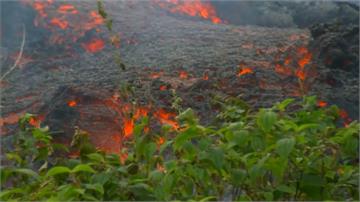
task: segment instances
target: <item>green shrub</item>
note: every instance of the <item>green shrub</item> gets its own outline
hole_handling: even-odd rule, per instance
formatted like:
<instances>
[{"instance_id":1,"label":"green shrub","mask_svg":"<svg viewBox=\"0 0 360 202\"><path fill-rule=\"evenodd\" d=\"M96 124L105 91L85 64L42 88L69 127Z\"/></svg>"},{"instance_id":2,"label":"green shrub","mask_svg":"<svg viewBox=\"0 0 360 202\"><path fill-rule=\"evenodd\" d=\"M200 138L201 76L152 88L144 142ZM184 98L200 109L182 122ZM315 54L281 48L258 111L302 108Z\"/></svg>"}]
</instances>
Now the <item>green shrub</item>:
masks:
<instances>
[{"instance_id":1,"label":"green shrub","mask_svg":"<svg viewBox=\"0 0 360 202\"><path fill-rule=\"evenodd\" d=\"M7 159L1 170L1 200L47 200L51 201L80 200L94 201L103 200L119 201L124 200L294 200L358 200L358 156L359 124L355 121L346 127L339 126L338 107L319 108L315 105L316 97L307 97L301 102L296 102L292 99L288 99L268 109L260 109L256 113L235 103L224 105L223 111L219 114L216 126L201 126L191 109L186 110L177 117L181 127L178 131L173 131L165 125L159 133L142 134L143 129L148 123L147 117L135 126L133 140L128 142L128 157L122 164L118 155L99 152L89 143L87 135L77 130L71 147L80 151L80 157L73 159L61 154L68 152L66 147L53 143L48 129L32 127L28 123L30 114L19 121L21 130L14 138L13 148L5 154Z\"/></svg>"}]
</instances>

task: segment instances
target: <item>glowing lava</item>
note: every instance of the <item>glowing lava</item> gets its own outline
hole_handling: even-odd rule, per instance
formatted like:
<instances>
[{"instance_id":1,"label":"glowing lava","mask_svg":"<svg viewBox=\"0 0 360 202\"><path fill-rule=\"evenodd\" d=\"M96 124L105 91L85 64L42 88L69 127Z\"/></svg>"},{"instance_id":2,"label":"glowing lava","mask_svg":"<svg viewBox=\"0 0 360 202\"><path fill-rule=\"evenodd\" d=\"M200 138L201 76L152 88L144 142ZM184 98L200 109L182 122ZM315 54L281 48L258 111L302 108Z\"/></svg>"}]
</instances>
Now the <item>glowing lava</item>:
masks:
<instances>
[{"instance_id":1,"label":"glowing lava","mask_svg":"<svg viewBox=\"0 0 360 202\"><path fill-rule=\"evenodd\" d=\"M320 100L317 102L317 106L320 107L326 107L328 105L327 102Z\"/></svg>"},{"instance_id":2,"label":"glowing lava","mask_svg":"<svg viewBox=\"0 0 360 202\"><path fill-rule=\"evenodd\" d=\"M103 40L101 39L92 39L90 42L84 43L82 45L84 49L88 52L93 53L95 53L102 50L105 46L105 44Z\"/></svg>"},{"instance_id":3,"label":"glowing lava","mask_svg":"<svg viewBox=\"0 0 360 202\"><path fill-rule=\"evenodd\" d=\"M241 76L247 74L253 73L253 70L251 68L245 67L246 68L242 68L238 73L237 76Z\"/></svg>"},{"instance_id":4,"label":"glowing lava","mask_svg":"<svg viewBox=\"0 0 360 202\"><path fill-rule=\"evenodd\" d=\"M62 44L66 42L75 42L79 39L83 37L89 31L95 29L97 32L100 31L99 26L104 24L104 20L96 11L92 10L86 10L82 9L78 10L74 5L70 4L63 4L50 0L46 1L32 0L22 0L22 4L31 6L37 13L37 14L34 20L34 25L49 30L51 34L49 39L50 43L57 44ZM59 29L63 31L59 32Z\"/></svg>"},{"instance_id":5,"label":"glowing lava","mask_svg":"<svg viewBox=\"0 0 360 202\"><path fill-rule=\"evenodd\" d=\"M167 10L172 13L177 13L190 16L203 18L204 19L212 21L215 24L223 23L223 19L222 21L217 15L215 8L208 2L203 2L200 0L194 0L190 1L186 0L154 0L153 2L155 3L162 8Z\"/></svg>"},{"instance_id":6,"label":"glowing lava","mask_svg":"<svg viewBox=\"0 0 360 202\"><path fill-rule=\"evenodd\" d=\"M167 113L164 109L160 109L154 113L154 116L158 119L161 124L166 124L172 126L172 128L176 130L177 129L179 128L179 125L174 119L176 115L176 114L168 112Z\"/></svg>"},{"instance_id":7,"label":"glowing lava","mask_svg":"<svg viewBox=\"0 0 360 202\"><path fill-rule=\"evenodd\" d=\"M67 104L69 107L75 107L77 104L78 103L74 100L69 101Z\"/></svg>"},{"instance_id":8,"label":"glowing lava","mask_svg":"<svg viewBox=\"0 0 360 202\"><path fill-rule=\"evenodd\" d=\"M179 74L179 78L183 79L187 79L188 77L188 73L185 71L180 71Z\"/></svg>"}]
</instances>

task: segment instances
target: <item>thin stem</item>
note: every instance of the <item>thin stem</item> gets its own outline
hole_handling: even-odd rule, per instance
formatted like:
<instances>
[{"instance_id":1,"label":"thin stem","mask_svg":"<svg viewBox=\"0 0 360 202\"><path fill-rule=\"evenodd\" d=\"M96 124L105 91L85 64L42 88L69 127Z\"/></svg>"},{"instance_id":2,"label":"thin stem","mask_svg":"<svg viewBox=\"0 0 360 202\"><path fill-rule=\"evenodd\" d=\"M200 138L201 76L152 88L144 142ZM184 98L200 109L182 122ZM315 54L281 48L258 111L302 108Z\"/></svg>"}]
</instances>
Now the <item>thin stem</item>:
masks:
<instances>
[{"instance_id":1,"label":"thin stem","mask_svg":"<svg viewBox=\"0 0 360 202\"><path fill-rule=\"evenodd\" d=\"M6 72L5 73L0 79L1 82L9 73L10 73L14 70L20 61L22 57L24 47L26 38L26 30L24 24L22 24L23 30L22 41L19 54L13 66Z\"/></svg>"}]
</instances>

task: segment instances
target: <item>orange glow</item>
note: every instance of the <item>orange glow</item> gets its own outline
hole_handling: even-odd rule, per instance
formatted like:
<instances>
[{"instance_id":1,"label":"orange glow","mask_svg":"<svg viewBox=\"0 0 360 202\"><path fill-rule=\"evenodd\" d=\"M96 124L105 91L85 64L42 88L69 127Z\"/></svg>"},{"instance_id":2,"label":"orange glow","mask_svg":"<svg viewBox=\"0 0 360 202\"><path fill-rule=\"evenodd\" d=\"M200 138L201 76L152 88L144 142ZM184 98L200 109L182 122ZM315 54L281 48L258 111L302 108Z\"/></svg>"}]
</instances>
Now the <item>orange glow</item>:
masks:
<instances>
[{"instance_id":1,"label":"orange glow","mask_svg":"<svg viewBox=\"0 0 360 202\"><path fill-rule=\"evenodd\" d=\"M104 19L94 10L87 13L82 13L76 9L74 5L69 4L65 4L59 5L56 9L54 5L50 5L54 2L50 0L46 1L41 1L21 0L25 5L29 5L35 10L37 14L34 20L34 25L47 29L51 32L49 39L50 43L55 44L60 44L68 42L75 42L82 37L89 31L94 29L98 31L102 31L98 27L104 23ZM59 28L67 31L61 32L54 28Z\"/></svg>"},{"instance_id":2,"label":"orange glow","mask_svg":"<svg viewBox=\"0 0 360 202\"><path fill-rule=\"evenodd\" d=\"M128 138L129 137L133 134L134 124L134 120L132 119L126 119L124 120L124 124L123 131L124 137Z\"/></svg>"},{"instance_id":3,"label":"orange glow","mask_svg":"<svg viewBox=\"0 0 360 202\"><path fill-rule=\"evenodd\" d=\"M126 153L121 153L119 156L120 163L123 165L128 157L128 154Z\"/></svg>"},{"instance_id":4,"label":"orange glow","mask_svg":"<svg viewBox=\"0 0 360 202\"><path fill-rule=\"evenodd\" d=\"M326 107L328 105L327 102L320 100L317 102L317 106L320 107Z\"/></svg>"},{"instance_id":5,"label":"orange glow","mask_svg":"<svg viewBox=\"0 0 360 202\"><path fill-rule=\"evenodd\" d=\"M203 75L203 80L208 80L209 78L208 73L206 71Z\"/></svg>"},{"instance_id":6,"label":"orange glow","mask_svg":"<svg viewBox=\"0 0 360 202\"><path fill-rule=\"evenodd\" d=\"M292 75L292 73L291 69L286 67L279 64L276 64L275 67L275 72L279 73L277 74L282 74L288 76Z\"/></svg>"},{"instance_id":7,"label":"orange glow","mask_svg":"<svg viewBox=\"0 0 360 202\"><path fill-rule=\"evenodd\" d=\"M339 116L344 119L348 118L348 114L345 110L341 109L339 112Z\"/></svg>"},{"instance_id":8,"label":"orange glow","mask_svg":"<svg viewBox=\"0 0 360 202\"><path fill-rule=\"evenodd\" d=\"M64 14L68 14L69 13L73 14L77 14L78 12L74 6L70 4L63 4L65 5L61 5L58 9L57 12Z\"/></svg>"},{"instance_id":9,"label":"orange glow","mask_svg":"<svg viewBox=\"0 0 360 202\"><path fill-rule=\"evenodd\" d=\"M17 123L21 116L22 117L25 113L26 112L22 112L20 113L11 113L5 117L0 117L0 126L2 126L6 124L13 124Z\"/></svg>"},{"instance_id":10,"label":"orange glow","mask_svg":"<svg viewBox=\"0 0 360 202\"><path fill-rule=\"evenodd\" d=\"M30 125L34 127L40 127L40 122L37 118L33 117L30 117L29 122Z\"/></svg>"},{"instance_id":11,"label":"orange glow","mask_svg":"<svg viewBox=\"0 0 360 202\"><path fill-rule=\"evenodd\" d=\"M312 54L310 53L306 53L303 58L302 58L298 61L298 65L302 68L306 67L304 66L308 64L309 64L312 58Z\"/></svg>"},{"instance_id":12,"label":"orange glow","mask_svg":"<svg viewBox=\"0 0 360 202\"><path fill-rule=\"evenodd\" d=\"M291 59L293 59L289 56L285 58L284 63L285 65L289 65L291 63Z\"/></svg>"},{"instance_id":13,"label":"orange glow","mask_svg":"<svg viewBox=\"0 0 360 202\"><path fill-rule=\"evenodd\" d=\"M148 109L144 107L141 107L137 108L137 109L134 115L134 119L140 119L138 118L143 117L147 116L148 112Z\"/></svg>"},{"instance_id":14,"label":"orange glow","mask_svg":"<svg viewBox=\"0 0 360 202\"><path fill-rule=\"evenodd\" d=\"M167 86L163 85L161 85L159 89L161 90L159 91L163 91L167 90Z\"/></svg>"},{"instance_id":15,"label":"orange glow","mask_svg":"<svg viewBox=\"0 0 360 202\"><path fill-rule=\"evenodd\" d=\"M69 107L75 107L77 104L78 103L74 100L69 101L67 104Z\"/></svg>"},{"instance_id":16,"label":"orange glow","mask_svg":"<svg viewBox=\"0 0 360 202\"><path fill-rule=\"evenodd\" d=\"M147 126L145 126L144 129L144 133L148 133L150 130L151 129Z\"/></svg>"},{"instance_id":17,"label":"orange glow","mask_svg":"<svg viewBox=\"0 0 360 202\"><path fill-rule=\"evenodd\" d=\"M92 19L92 23L96 25L100 25L104 23L104 19L96 12L98 11L91 11L89 14L89 15Z\"/></svg>"},{"instance_id":18,"label":"orange glow","mask_svg":"<svg viewBox=\"0 0 360 202\"><path fill-rule=\"evenodd\" d=\"M67 21L65 20L61 20L57 18L53 18L50 23L55 26L57 26L61 29L66 29L68 26L69 25Z\"/></svg>"},{"instance_id":19,"label":"orange glow","mask_svg":"<svg viewBox=\"0 0 360 202\"><path fill-rule=\"evenodd\" d=\"M174 120L171 120L175 118L176 114L167 112L164 109L160 109L154 113L154 116L158 119L161 124L166 124L172 126L175 130L179 128L179 127L178 123Z\"/></svg>"},{"instance_id":20,"label":"orange glow","mask_svg":"<svg viewBox=\"0 0 360 202\"><path fill-rule=\"evenodd\" d=\"M99 39L92 39L91 41L87 43L83 43L82 45L83 47L86 51L91 53L95 53L101 50L105 47L105 44L103 40Z\"/></svg>"},{"instance_id":21,"label":"orange glow","mask_svg":"<svg viewBox=\"0 0 360 202\"><path fill-rule=\"evenodd\" d=\"M304 71L300 69L296 71L296 75L300 80L304 81L306 77L306 75Z\"/></svg>"},{"instance_id":22,"label":"orange glow","mask_svg":"<svg viewBox=\"0 0 360 202\"><path fill-rule=\"evenodd\" d=\"M188 77L188 73L185 71L180 71L179 74L179 78L183 79L187 79Z\"/></svg>"},{"instance_id":23,"label":"orange glow","mask_svg":"<svg viewBox=\"0 0 360 202\"><path fill-rule=\"evenodd\" d=\"M195 16L212 21L215 24L223 23L223 20L222 20L217 16L215 8L208 2L203 2L200 0L194 0L190 1L186 0L169 0L165 1L161 0L154 0L153 2L157 3L160 7L167 10L172 13L177 13L191 16L195 17Z\"/></svg>"},{"instance_id":24,"label":"orange glow","mask_svg":"<svg viewBox=\"0 0 360 202\"><path fill-rule=\"evenodd\" d=\"M154 72L150 74L150 78L155 79L156 79L162 76L163 74L163 72Z\"/></svg>"},{"instance_id":25,"label":"orange glow","mask_svg":"<svg viewBox=\"0 0 360 202\"><path fill-rule=\"evenodd\" d=\"M160 146L165 143L165 138L163 137L159 137L156 141L157 145Z\"/></svg>"},{"instance_id":26,"label":"orange glow","mask_svg":"<svg viewBox=\"0 0 360 202\"><path fill-rule=\"evenodd\" d=\"M237 76L241 76L247 74L253 73L253 70L251 68L245 67L246 68L242 68L238 73Z\"/></svg>"},{"instance_id":27,"label":"orange glow","mask_svg":"<svg viewBox=\"0 0 360 202\"><path fill-rule=\"evenodd\" d=\"M117 143L121 143L121 138L119 134L114 134L116 135L112 135L112 139Z\"/></svg>"}]
</instances>

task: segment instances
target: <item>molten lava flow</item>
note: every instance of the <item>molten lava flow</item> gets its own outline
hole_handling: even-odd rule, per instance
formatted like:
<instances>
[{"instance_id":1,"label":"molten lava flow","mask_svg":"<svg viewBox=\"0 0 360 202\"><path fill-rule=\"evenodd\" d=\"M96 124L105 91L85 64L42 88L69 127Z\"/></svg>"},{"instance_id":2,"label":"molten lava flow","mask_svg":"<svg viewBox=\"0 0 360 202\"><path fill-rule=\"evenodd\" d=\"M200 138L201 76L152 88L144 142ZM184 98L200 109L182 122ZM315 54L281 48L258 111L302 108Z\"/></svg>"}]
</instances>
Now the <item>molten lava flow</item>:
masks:
<instances>
[{"instance_id":1,"label":"molten lava flow","mask_svg":"<svg viewBox=\"0 0 360 202\"><path fill-rule=\"evenodd\" d=\"M137 120L138 119L142 117L146 117L149 111L150 110L146 107L138 107L136 110L135 114L134 114L133 118Z\"/></svg>"},{"instance_id":2,"label":"molten lava flow","mask_svg":"<svg viewBox=\"0 0 360 202\"><path fill-rule=\"evenodd\" d=\"M77 104L78 103L74 100L70 100L72 101L68 101L67 105L70 107L75 107Z\"/></svg>"},{"instance_id":3,"label":"molten lava flow","mask_svg":"<svg viewBox=\"0 0 360 202\"><path fill-rule=\"evenodd\" d=\"M223 23L223 20L222 20L217 16L215 8L208 2L203 2L200 0L194 0L190 1L184 0L165 0L167 1L159 0L154 0L153 2L160 6L160 7L169 11L172 13L176 13L183 14L195 17L195 16L212 21L215 24Z\"/></svg>"},{"instance_id":4,"label":"molten lava flow","mask_svg":"<svg viewBox=\"0 0 360 202\"><path fill-rule=\"evenodd\" d=\"M134 120L132 119L126 119L124 120L123 133L124 137L127 138L131 137L132 133L133 135L134 125Z\"/></svg>"},{"instance_id":5,"label":"molten lava flow","mask_svg":"<svg viewBox=\"0 0 360 202\"><path fill-rule=\"evenodd\" d=\"M168 112L167 113L164 109L160 109L154 113L154 116L158 119L161 124L166 124L172 126L173 130L174 128L175 130L179 128L179 124L174 120L173 119L175 118L176 114Z\"/></svg>"},{"instance_id":6,"label":"molten lava flow","mask_svg":"<svg viewBox=\"0 0 360 202\"><path fill-rule=\"evenodd\" d=\"M34 127L40 127L40 122L41 122L39 118L35 117L30 117L29 122L30 125Z\"/></svg>"},{"instance_id":7,"label":"molten lava flow","mask_svg":"<svg viewBox=\"0 0 360 202\"><path fill-rule=\"evenodd\" d=\"M58 13L67 14L71 13L72 14L77 14L78 12L74 6L70 4L66 4L59 6L59 7L57 11Z\"/></svg>"},{"instance_id":8,"label":"molten lava flow","mask_svg":"<svg viewBox=\"0 0 360 202\"><path fill-rule=\"evenodd\" d=\"M312 58L312 54L309 52L305 54L304 54L303 58L302 58L298 61L298 65L302 68L306 67L304 66L308 64L309 64Z\"/></svg>"},{"instance_id":9,"label":"molten lava flow","mask_svg":"<svg viewBox=\"0 0 360 202\"><path fill-rule=\"evenodd\" d=\"M84 12L85 9L77 10L74 5L70 4L61 4L57 2L55 3L52 1L40 1L22 0L23 3L32 7L37 13L34 22L34 26L45 28L51 32L51 36L49 37L49 41L55 44L59 44L75 42L82 37L89 31L95 29L96 31L100 31L99 26L104 24L104 19L95 11L88 10ZM58 28L64 31L59 32Z\"/></svg>"},{"instance_id":10,"label":"molten lava flow","mask_svg":"<svg viewBox=\"0 0 360 202\"><path fill-rule=\"evenodd\" d=\"M339 116L344 119L346 119L348 117L348 113L344 110L342 108L339 112Z\"/></svg>"},{"instance_id":11,"label":"molten lava flow","mask_svg":"<svg viewBox=\"0 0 360 202\"><path fill-rule=\"evenodd\" d=\"M188 77L188 73L185 71L180 71L179 74L179 78L183 79L187 79Z\"/></svg>"},{"instance_id":12,"label":"molten lava flow","mask_svg":"<svg viewBox=\"0 0 360 202\"><path fill-rule=\"evenodd\" d=\"M83 43L82 45L83 47L86 51L91 53L95 53L101 50L105 47L105 44L103 40L101 39L92 39L91 41L87 43Z\"/></svg>"},{"instance_id":13,"label":"molten lava flow","mask_svg":"<svg viewBox=\"0 0 360 202\"><path fill-rule=\"evenodd\" d=\"M296 71L296 75L300 80L304 81L306 77L305 71L303 69L299 69Z\"/></svg>"},{"instance_id":14,"label":"molten lava flow","mask_svg":"<svg viewBox=\"0 0 360 202\"><path fill-rule=\"evenodd\" d=\"M317 102L317 106L320 107L326 107L328 105L327 102L320 100Z\"/></svg>"},{"instance_id":15,"label":"molten lava flow","mask_svg":"<svg viewBox=\"0 0 360 202\"><path fill-rule=\"evenodd\" d=\"M67 21L66 20L62 20L57 18L53 18L50 22L50 24L58 27L61 29L66 29L68 26L69 25Z\"/></svg>"},{"instance_id":16,"label":"molten lava flow","mask_svg":"<svg viewBox=\"0 0 360 202\"><path fill-rule=\"evenodd\" d=\"M241 76L247 74L253 73L253 70L251 68L245 67L246 68L242 68L238 73L237 76Z\"/></svg>"},{"instance_id":17,"label":"molten lava flow","mask_svg":"<svg viewBox=\"0 0 360 202\"><path fill-rule=\"evenodd\" d=\"M343 124L346 128L352 121L352 120L349 116L347 112L343 109L342 109L338 112L339 116L343 119Z\"/></svg>"},{"instance_id":18,"label":"molten lava flow","mask_svg":"<svg viewBox=\"0 0 360 202\"><path fill-rule=\"evenodd\" d=\"M167 86L165 85L161 85L159 89L160 91L164 91L167 90Z\"/></svg>"},{"instance_id":19,"label":"molten lava flow","mask_svg":"<svg viewBox=\"0 0 360 202\"><path fill-rule=\"evenodd\" d=\"M289 65L291 62L292 58L289 56L287 56L284 61L284 65Z\"/></svg>"}]
</instances>

